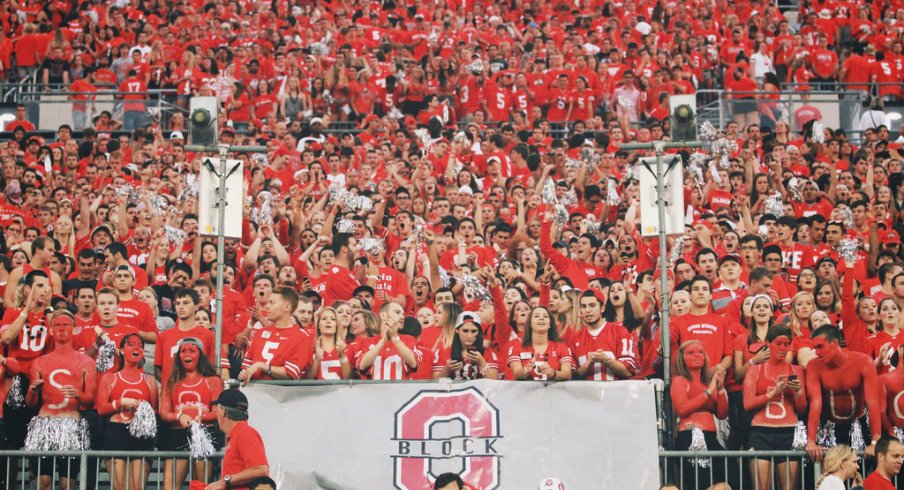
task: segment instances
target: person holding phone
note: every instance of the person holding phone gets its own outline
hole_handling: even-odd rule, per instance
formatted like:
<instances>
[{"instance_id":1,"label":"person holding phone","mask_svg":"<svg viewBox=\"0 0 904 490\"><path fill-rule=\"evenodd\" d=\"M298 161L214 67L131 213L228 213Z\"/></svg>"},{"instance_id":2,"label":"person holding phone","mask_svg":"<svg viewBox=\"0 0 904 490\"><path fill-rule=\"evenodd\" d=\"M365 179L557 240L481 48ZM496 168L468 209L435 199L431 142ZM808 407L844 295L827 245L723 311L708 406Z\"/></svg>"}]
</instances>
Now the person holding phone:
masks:
<instances>
[{"instance_id":1,"label":"person holding phone","mask_svg":"<svg viewBox=\"0 0 904 490\"><path fill-rule=\"evenodd\" d=\"M791 450L794 442L795 429L799 418L806 414L807 400L803 382L804 372L802 368L791 364L788 360L788 354L791 350L793 336L789 327L776 326L769 329L765 339L767 343L767 360L761 363L751 364L746 370L743 387L743 409L753 414L747 446L751 449L768 451L779 450ZM751 460L751 470L757 490L771 489L774 463L777 467L781 487L786 490L795 490L800 461L783 460L775 463L769 459L755 459Z\"/></svg>"},{"instance_id":2,"label":"person holding phone","mask_svg":"<svg viewBox=\"0 0 904 490\"><path fill-rule=\"evenodd\" d=\"M477 314L472 312L463 312L457 318L456 327L451 346L437 348L434 359L433 379L450 378L458 380L489 379L499 379L499 370L498 357L493 349L484 347L482 326Z\"/></svg>"},{"instance_id":3,"label":"person holding phone","mask_svg":"<svg viewBox=\"0 0 904 490\"><path fill-rule=\"evenodd\" d=\"M747 327L747 332L740 335L734 339L734 348L733 371L737 384L732 385L738 389L729 388L730 419L733 430L732 439L737 445L729 444L730 447L738 448L742 445L746 446L752 414L746 413L743 407L743 396L741 384L745 381L746 374L750 367L760 365L767 362L770 358L771 353L767 336L773 324L775 307L771 297L765 294L759 294L751 297L750 316L742 315L743 321Z\"/></svg>"}]
</instances>

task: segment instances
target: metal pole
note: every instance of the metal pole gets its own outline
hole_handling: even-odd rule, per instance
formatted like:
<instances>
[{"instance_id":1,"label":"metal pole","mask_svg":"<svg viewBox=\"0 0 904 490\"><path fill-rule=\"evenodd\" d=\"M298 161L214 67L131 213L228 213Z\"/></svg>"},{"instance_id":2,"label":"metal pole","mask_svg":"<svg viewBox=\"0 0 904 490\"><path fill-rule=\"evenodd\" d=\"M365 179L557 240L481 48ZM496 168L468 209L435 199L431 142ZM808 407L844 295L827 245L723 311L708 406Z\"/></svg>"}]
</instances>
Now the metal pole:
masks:
<instances>
[{"instance_id":1,"label":"metal pole","mask_svg":"<svg viewBox=\"0 0 904 490\"><path fill-rule=\"evenodd\" d=\"M663 372L665 387L670 386L670 343L669 320L669 301L665 294L669 291L668 282L668 267L665 198L665 171L663 163L664 141L654 142L654 149L656 153L656 171L657 193L658 221L659 249L659 266L661 278L661 287L662 299L660 319L660 330L663 360Z\"/></svg>"},{"instance_id":2,"label":"metal pole","mask_svg":"<svg viewBox=\"0 0 904 490\"><path fill-rule=\"evenodd\" d=\"M225 263L225 219L227 168L227 157L229 149L229 145L219 145L219 184L217 192L217 269L216 304L215 353L215 362L219 365L221 357L221 350L223 326L223 306Z\"/></svg>"}]
</instances>

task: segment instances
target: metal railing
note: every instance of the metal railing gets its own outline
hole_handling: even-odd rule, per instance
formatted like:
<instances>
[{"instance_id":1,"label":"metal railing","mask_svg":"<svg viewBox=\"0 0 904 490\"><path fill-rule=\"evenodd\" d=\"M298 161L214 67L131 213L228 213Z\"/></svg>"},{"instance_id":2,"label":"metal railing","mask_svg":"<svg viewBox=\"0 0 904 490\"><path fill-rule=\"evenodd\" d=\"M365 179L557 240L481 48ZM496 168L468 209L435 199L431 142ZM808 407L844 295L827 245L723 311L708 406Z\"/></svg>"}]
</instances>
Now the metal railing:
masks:
<instances>
[{"instance_id":1,"label":"metal railing","mask_svg":"<svg viewBox=\"0 0 904 490\"><path fill-rule=\"evenodd\" d=\"M662 484L672 483L679 485L682 490L706 489L711 483L725 482L729 484L733 490L757 490L762 484L771 489L785 488L780 485L780 479L791 483L788 489L804 490L813 488L822 471L821 463L809 460L806 451L675 451L661 450L659 454L661 475L660 480ZM770 462L770 471L767 481L761 481L761 474L753 471L751 464L754 460ZM860 473L865 479L868 472L864 467L863 457L861 452ZM894 479L895 486L901 477Z\"/></svg>"},{"instance_id":2,"label":"metal railing","mask_svg":"<svg viewBox=\"0 0 904 490\"><path fill-rule=\"evenodd\" d=\"M110 459L125 460L124 470L125 476L124 490L138 490L131 483L132 464L142 459L147 466L144 489L164 489L164 466L167 461L184 460L189 459L189 453L156 451L136 452L95 451L77 452L46 452L5 450L0 452L0 490L23 490L37 487L42 473L50 473L50 488L61 488L60 479L71 475L68 484L69 490L104 490L113 488L107 464ZM216 453L210 459L198 462L202 474L196 473L195 465L190 459L187 476L181 486L172 483L169 487L178 489L187 488L192 480L212 481L219 478L218 469L223 453Z\"/></svg>"}]
</instances>

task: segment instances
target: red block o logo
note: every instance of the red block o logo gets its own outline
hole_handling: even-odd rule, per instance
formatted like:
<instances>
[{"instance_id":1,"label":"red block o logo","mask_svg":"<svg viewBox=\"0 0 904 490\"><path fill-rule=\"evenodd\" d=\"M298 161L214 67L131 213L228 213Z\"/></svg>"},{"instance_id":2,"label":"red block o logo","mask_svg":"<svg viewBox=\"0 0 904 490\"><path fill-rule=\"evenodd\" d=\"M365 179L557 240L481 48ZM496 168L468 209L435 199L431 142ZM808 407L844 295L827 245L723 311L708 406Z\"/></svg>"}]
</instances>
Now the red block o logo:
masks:
<instances>
[{"instance_id":1,"label":"red block o logo","mask_svg":"<svg viewBox=\"0 0 904 490\"><path fill-rule=\"evenodd\" d=\"M396 412L394 440L397 444L397 453L392 456L394 468L394 488L401 490L419 490L432 487L432 483L438 475L448 471L459 473L464 481L474 488L489 490L500 488L500 457L497 446L501 438L498 409L490 403L480 391L472 386L458 391L421 391Z\"/></svg>"}]
</instances>

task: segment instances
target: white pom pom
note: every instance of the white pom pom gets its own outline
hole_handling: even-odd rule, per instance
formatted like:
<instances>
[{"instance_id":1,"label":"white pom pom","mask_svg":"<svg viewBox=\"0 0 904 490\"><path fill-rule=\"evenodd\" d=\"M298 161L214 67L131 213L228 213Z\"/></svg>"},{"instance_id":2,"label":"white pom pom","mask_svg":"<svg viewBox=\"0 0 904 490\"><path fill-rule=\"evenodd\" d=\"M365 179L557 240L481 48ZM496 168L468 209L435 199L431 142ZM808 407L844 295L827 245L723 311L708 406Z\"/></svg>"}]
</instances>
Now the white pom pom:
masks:
<instances>
[{"instance_id":1,"label":"white pom pom","mask_svg":"<svg viewBox=\"0 0 904 490\"><path fill-rule=\"evenodd\" d=\"M136 409L134 417L129 424L129 431L132 436L139 439L150 439L156 436L157 429L156 422L156 418L153 409L149 403L145 401L141 401Z\"/></svg>"},{"instance_id":2,"label":"white pom pom","mask_svg":"<svg viewBox=\"0 0 904 490\"><path fill-rule=\"evenodd\" d=\"M203 425L197 422L193 422L190 427L190 436L189 441L190 451L193 459L207 459L216 451L211 437Z\"/></svg>"}]
</instances>

